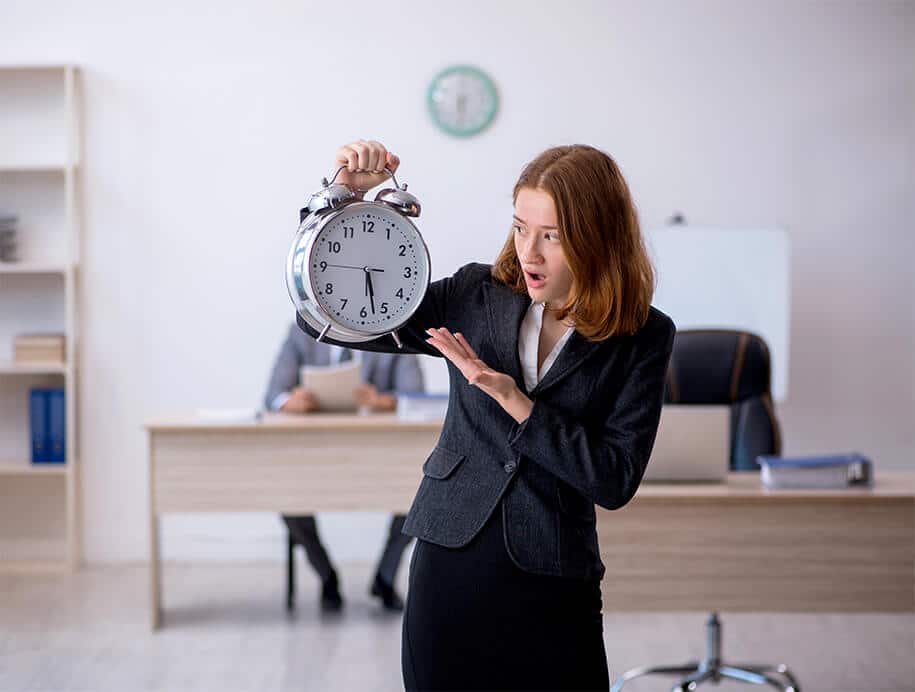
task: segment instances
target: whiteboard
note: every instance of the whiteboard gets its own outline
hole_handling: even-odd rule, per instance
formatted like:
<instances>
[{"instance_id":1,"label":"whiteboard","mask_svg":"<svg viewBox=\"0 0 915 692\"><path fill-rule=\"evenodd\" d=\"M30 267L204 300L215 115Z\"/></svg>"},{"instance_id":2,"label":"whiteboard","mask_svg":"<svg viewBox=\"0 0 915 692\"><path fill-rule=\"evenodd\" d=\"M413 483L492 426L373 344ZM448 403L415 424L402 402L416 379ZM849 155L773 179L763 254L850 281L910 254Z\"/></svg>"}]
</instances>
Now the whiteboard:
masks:
<instances>
[{"instance_id":1,"label":"whiteboard","mask_svg":"<svg viewBox=\"0 0 915 692\"><path fill-rule=\"evenodd\" d=\"M790 295L790 247L787 233L782 229L737 230L674 225L645 231L646 242L658 276L658 282L653 304L672 318L678 329L712 328L745 330L761 336L768 345L772 361L773 398L782 402L788 394Z\"/></svg>"}]
</instances>

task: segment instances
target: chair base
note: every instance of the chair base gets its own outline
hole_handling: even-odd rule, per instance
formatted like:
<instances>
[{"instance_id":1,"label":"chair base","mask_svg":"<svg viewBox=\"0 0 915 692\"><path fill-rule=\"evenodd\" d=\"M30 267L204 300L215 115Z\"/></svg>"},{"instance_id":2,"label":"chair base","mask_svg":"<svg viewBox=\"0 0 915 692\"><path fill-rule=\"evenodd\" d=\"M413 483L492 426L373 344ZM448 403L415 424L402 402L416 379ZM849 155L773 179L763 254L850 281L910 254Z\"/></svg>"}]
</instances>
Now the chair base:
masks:
<instances>
[{"instance_id":1,"label":"chair base","mask_svg":"<svg viewBox=\"0 0 915 692\"><path fill-rule=\"evenodd\" d=\"M294 550L296 543L290 532L287 536L287 583L286 606L287 612L292 613L295 608L295 593L296 589L295 574L295 559Z\"/></svg>"},{"instance_id":2,"label":"chair base","mask_svg":"<svg viewBox=\"0 0 915 692\"><path fill-rule=\"evenodd\" d=\"M706 657L701 661L696 661L677 666L658 666L634 668L626 672L616 680L611 688L611 692L619 692L627 681L641 676L658 674L680 676L681 680L673 685L670 692L689 692L697 689L698 685L707 681L712 681L717 684L724 678L762 685L768 685L784 692L801 692L800 685L784 664L775 666L754 664L728 665L721 662L721 624L716 613L712 613L706 624Z\"/></svg>"}]
</instances>

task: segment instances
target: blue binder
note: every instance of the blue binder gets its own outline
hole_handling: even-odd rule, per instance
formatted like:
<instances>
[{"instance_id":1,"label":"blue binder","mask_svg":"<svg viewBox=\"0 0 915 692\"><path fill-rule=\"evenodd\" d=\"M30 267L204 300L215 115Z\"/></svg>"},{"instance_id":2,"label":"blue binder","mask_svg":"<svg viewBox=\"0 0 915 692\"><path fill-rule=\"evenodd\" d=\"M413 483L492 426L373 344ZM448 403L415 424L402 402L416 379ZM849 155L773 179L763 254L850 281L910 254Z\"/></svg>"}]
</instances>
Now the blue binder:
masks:
<instances>
[{"instance_id":1,"label":"blue binder","mask_svg":"<svg viewBox=\"0 0 915 692\"><path fill-rule=\"evenodd\" d=\"M48 398L45 389L34 388L29 391L29 420L32 463L45 463L50 461L48 418Z\"/></svg>"},{"instance_id":2,"label":"blue binder","mask_svg":"<svg viewBox=\"0 0 915 692\"><path fill-rule=\"evenodd\" d=\"M48 427L49 449L49 461L55 463L64 463L66 446L66 419L65 396L62 388L48 390Z\"/></svg>"},{"instance_id":3,"label":"blue binder","mask_svg":"<svg viewBox=\"0 0 915 692\"><path fill-rule=\"evenodd\" d=\"M29 409L29 419L32 463L64 463L66 446L66 413L64 389L34 388L30 390Z\"/></svg>"}]
</instances>

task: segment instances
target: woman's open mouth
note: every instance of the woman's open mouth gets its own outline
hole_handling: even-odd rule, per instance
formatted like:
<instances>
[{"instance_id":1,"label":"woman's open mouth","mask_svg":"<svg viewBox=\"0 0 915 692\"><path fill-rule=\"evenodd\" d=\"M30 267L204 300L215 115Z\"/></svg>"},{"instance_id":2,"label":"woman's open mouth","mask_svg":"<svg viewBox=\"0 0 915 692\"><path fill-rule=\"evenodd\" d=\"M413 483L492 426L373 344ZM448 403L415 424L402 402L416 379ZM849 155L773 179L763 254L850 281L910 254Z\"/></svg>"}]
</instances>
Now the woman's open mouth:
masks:
<instances>
[{"instance_id":1,"label":"woman's open mouth","mask_svg":"<svg viewBox=\"0 0 915 692\"><path fill-rule=\"evenodd\" d=\"M541 274L534 273L524 270L524 274L527 285L531 288L541 288L545 283L545 276Z\"/></svg>"}]
</instances>

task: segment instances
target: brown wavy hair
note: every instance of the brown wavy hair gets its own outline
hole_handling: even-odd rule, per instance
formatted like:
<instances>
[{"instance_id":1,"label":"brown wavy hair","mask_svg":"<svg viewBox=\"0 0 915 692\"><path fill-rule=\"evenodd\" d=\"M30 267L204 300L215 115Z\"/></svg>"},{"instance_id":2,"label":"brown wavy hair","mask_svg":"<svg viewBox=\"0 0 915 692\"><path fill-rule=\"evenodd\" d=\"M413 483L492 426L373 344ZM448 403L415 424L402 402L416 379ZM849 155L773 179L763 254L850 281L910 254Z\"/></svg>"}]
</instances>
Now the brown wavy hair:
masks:
<instances>
[{"instance_id":1,"label":"brown wavy hair","mask_svg":"<svg viewBox=\"0 0 915 692\"><path fill-rule=\"evenodd\" d=\"M525 166L513 190L513 202L523 187L544 191L553 199L557 212L561 246L571 270L572 285L567 302L558 311L558 319L573 318L577 331L591 341L600 341L612 336L632 334L646 323L655 286L655 273L646 248L628 186L614 160L602 151L586 145L568 145L546 150ZM493 265L492 276L519 293L527 294L523 271L516 253L513 235L512 230Z\"/></svg>"}]
</instances>

